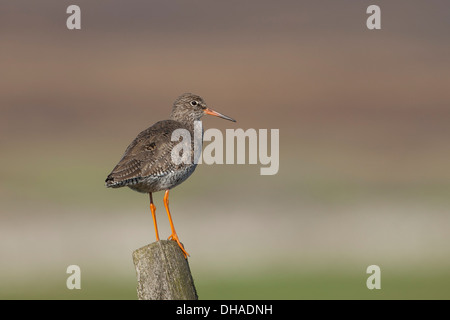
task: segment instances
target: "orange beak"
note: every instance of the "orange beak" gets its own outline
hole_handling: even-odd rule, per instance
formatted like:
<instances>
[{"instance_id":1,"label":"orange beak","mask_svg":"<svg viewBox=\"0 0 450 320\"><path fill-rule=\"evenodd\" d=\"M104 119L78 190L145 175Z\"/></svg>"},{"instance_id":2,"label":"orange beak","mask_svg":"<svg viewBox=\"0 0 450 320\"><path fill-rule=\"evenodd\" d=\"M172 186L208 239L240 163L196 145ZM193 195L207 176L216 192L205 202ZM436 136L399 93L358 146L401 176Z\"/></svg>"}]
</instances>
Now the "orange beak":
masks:
<instances>
[{"instance_id":1,"label":"orange beak","mask_svg":"<svg viewBox=\"0 0 450 320\"><path fill-rule=\"evenodd\" d=\"M233 122L235 122L237 121L227 116L217 112L211 109L207 108L204 111L205 114L216 116Z\"/></svg>"}]
</instances>

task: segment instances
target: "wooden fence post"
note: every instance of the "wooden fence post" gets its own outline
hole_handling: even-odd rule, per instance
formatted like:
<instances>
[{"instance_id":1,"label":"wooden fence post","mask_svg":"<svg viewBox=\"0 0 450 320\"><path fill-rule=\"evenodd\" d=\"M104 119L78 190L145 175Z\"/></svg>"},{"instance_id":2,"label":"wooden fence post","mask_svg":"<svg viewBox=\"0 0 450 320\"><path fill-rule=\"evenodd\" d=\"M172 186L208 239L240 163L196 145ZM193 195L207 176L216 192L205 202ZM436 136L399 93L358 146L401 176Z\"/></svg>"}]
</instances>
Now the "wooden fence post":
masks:
<instances>
[{"instance_id":1,"label":"wooden fence post","mask_svg":"<svg viewBox=\"0 0 450 320\"><path fill-rule=\"evenodd\" d=\"M133 254L133 261L136 269L137 281L137 292L139 300L197 300L198 298L188 263L178 245L175 241L167 240L162 240L150 244L134 251Z\"/></svg>"}]
</instances>

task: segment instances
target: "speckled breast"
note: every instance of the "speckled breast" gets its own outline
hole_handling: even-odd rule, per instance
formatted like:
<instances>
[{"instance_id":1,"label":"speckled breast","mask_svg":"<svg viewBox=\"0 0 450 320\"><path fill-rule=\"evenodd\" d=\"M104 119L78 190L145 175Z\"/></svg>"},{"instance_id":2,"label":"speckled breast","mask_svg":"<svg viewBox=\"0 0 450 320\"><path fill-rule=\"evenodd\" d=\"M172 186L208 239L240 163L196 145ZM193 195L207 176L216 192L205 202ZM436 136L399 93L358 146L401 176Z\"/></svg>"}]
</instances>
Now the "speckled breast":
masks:
<instances>
[{"instance_id":1,"label":"speckled breast","mask_svg":"<svg viewBox=\"0 0 450 320\"><path fill-rule=\"evenodd\" d=\"M128 185L129 188L136 191L144 193L155 192L171 189L185 181L194 171L197 165L198 164L191 164L177 170L169 171L163 174L145 177L140 178L135 184Z\"/></svg>"}]
</instances>

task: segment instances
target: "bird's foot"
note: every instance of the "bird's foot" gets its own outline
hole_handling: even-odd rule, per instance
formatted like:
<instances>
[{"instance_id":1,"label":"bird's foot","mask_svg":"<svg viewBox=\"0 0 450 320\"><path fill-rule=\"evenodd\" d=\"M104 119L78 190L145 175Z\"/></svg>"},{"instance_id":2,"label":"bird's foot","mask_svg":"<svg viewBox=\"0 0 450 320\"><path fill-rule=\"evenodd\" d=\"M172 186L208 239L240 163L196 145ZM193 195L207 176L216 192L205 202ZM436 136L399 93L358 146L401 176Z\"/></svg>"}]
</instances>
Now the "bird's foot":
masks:
<instances>
[{"instance_id":1,"label":"bird's foot","mask_svg":"<svg viewBox=\"0 0 450 320\"><path fill-rule=\"evenodd\" d=\"M172 240L177 242L179 246L182 251L185 258L188 259L186 258L190 255L185 251L184 247L179 240L179 239L176 233L172 233L172 234L173 235L169 236L168 240Z\"/></svg>"}]
</instances>

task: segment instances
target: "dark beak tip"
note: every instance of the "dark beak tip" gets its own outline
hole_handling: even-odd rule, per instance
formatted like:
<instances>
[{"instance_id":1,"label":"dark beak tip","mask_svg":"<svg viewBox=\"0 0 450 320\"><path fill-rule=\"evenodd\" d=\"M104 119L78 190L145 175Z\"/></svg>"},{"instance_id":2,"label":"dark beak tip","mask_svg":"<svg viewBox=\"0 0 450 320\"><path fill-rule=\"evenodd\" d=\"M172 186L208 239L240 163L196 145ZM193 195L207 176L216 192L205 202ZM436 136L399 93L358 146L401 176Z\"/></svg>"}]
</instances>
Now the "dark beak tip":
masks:
<instances>
[{"instance_id":1,"label":"dark beak tip","mask_svg":"<svg viewBox=\"0 0 450 320\"><path fill-rule=\"evenodd\" d=\"M232 118L228 117L224 118L224 119L234 122L236 122L236 120Z\"/></svg>"}]
</instances>

